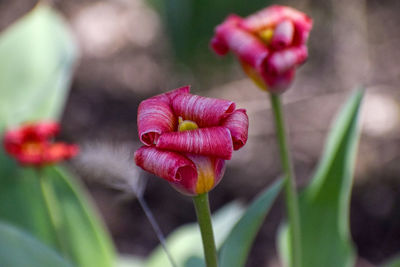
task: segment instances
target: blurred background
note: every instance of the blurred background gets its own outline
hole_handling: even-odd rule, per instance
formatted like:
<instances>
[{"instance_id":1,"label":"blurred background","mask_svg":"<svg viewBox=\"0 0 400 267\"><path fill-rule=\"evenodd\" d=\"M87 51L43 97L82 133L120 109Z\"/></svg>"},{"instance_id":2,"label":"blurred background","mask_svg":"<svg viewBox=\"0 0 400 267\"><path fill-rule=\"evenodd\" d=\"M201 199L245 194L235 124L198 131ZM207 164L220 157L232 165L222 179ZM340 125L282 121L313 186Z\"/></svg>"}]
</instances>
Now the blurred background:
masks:
<instances>
[{"instance_id":1,"label":"blurred background","mask_svg":"<svg viewBox=\"0 0 400 267\"><path fill-rule=\"evenodd\" d=\"M244 16L273 3L293 6L305 12L315 20L309 43L309 60L297 73L297 77L292 87L284 96L292 150L299 187L305 186L322 152L323 143L333 117L351 90L363 84L367 92L362 111L362 132L351 204L351 232L360 257L358 266L374 266L400 252L400 108L400 69L397 65L400 60L400 15L400 2L396 0L332 0L328 1L306 0L288 1L194 0L110 0L106 1L84 0L59 1L51 2L66 18L79 45L81 54L62 121L62 138L81 145L83 153L70 165L88 186L120 253L146 256L159 244L131 190L121 190L121 178L129 179L136 192L141 191L166 235L180 225L195 221L195 215L190 198L180 195L160 179L133 168L133 153L139 145L137 134L136 119L138 104L147 97L188 84L192 84L192 92L200 95L231 99L240 107L247 109L250 119L249 141L245 147L233 155L221 184L210 194L212 209L216 210L232 200L250 201L262 188L272 183L281 174L268 97L246 77L233 57L219 58L207 47L215 26L232 12ZM276 231L283 216L282 198L269 214L252 250L248 266L278 266L275 244ZM0 32L37 4L32 0L0 0ZM137 188L137 179L149 176L145 187Z\"/></svg>"}]
</instances>

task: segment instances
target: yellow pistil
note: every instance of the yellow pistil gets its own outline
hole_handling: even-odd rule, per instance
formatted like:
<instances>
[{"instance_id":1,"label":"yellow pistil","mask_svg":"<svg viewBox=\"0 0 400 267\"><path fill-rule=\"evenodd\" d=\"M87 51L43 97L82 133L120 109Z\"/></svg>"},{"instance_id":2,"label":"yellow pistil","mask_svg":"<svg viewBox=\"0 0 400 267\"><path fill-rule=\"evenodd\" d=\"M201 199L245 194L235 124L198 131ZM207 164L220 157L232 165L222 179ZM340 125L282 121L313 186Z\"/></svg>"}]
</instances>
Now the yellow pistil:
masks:
<instances>
[{"instance_id":1,"label":"yellow pistil","mask_svg":"<svg viewBox=\"0 0 400 267\"><path fill-rule=\"evenodd\" d=\"M265 29L259 32L258 34L263 41L268 45L270 44L274 34L274 30L272 28L269 28Z\"/></svg>"},{"instance_id":2,"label":"yellow pistil","mask_svg":"<svg viewBox=\"0 0 400 267\"><path fill-rule=\"evenodd\" d=\"M178 130L179 131L194 130L199 128L197 124L194 122L190 120L183 120L182 117L179 117L179 121Z\"/></svg>"}]
</instances>

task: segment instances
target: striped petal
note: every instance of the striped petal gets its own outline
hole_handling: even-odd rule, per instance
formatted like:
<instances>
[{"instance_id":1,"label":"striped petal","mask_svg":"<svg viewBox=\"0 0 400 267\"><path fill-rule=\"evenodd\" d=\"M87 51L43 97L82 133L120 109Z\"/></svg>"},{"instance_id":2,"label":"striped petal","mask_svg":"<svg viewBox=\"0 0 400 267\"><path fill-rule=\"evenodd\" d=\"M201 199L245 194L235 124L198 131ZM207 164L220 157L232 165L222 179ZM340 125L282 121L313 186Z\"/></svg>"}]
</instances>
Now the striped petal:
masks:
<instances>
[{"instance_id":1,"label":"striped petal","mask_svg":"<svg viewBox=\"0 0 400 267\"><path fill-rule=\"evenodd\" d=\"M190 91L190 86L188 85L189 86L184 86L170 91L156 96L152 97L152 99L159 99L165 102L170 105L171 104L173 99L178 95L183 94L188 94Z\"/></svg>"},{"instance_id":2,"label":"striped petal","mask_svg":"<svg viewBox=\"0 0 400 267\"><path fill-rule=\"evenodd\" d=\"M245 62L251 66L255 68L259 66L269 54L269 51L266 45L259 39L252 34L242 29L237 26L231 24L227 24L223 23L223 24L217 27L216 34L216 38L220 38L218 39L227 46L238 56L240 60Z\"/></svg>"},{"instance_id":3,"label":"striped petal","mask_svg":"<svg viewBox=\"0 0 400 267\"><path fill-rule=\"evenodd\" d=\"M146 145L150 146L156 143L158 138L162 133L167 132L174 131L176 127L177 123L177 119L172 110L171 105L172 101L176 96L188 94L190 90L190 86L184 86L168 92L158 95L146 100L142 101L139 106L138 111L137 119L139 136L141 141Z\"/></svg>"},{"instance_id":4,"label":"striped petal","mask_svg":"<svg viewBox=\"0 0 400 267\"><path fill-rule=\"evenodd\" d=\"M233 151L233 145L230 131L225 127L213 127L209 128L202 128L195 130L191 130L179 132L171 132L162 134L159 138L156 147L162 149L208 156L218 157L224 159L230 159Z\"/></svg>"},{"instance_id":5,"label":"striped petal","mask_svg":"<svg viewBox=\"0 0 400 267\"><path fill-rule=\"evenodd\" d=\"M179 183L189 188L193 186L196 182L197 178L197 173L196 168L193 162L184 156L178 153L167 151L160 150L154 147L143 146L137 150L134 155L134 159L137 165L143 169L160 177L170 182Z\"/></svg>"},{"instance_id":6,"label":"striped petal","mask_svg":"<svg viewBox=\"0 0 400 267\"><path fill-rule=\"evenodd\" d=\"M139 136L140 140L146 145L150 146L154 144L162 133L167 132L173 131L175 129L177 121L173 113L169 103L168 103L159 97L155 97L142 101L139 106L138 111L137 119Z\"/></svg>"},{"instance_id":7,"label":"striped petal","mask_svg":"<svg viewBox=\"0 0 400 267\"><path fill-rule=\"evenodd\" d=\"M289 48L281 51L277 51L272 54L267 60L265 64L266 72L267 72L273 75L277 75L282 74L295 67L303 63L307 58L308 54L307 48L304 44L303 46Z\"/></svg>"},{"instance_id":8,"label":"striped petal","mask_svg":"<svg viewBox=\"0 0 400 267\"><path fill-rule=\"evenodd\" d=\"M242 109L238 109L228 117L226 118L222 124L222 126L228 128L231 134L233 142L233 146L234 150L238 150L246 144L248 137L248 127L249 123L247 113L246 115L246 110Z\"/></svg>"},{"instance_id":9,"label":"striped petal","mask_svg":"<svg viewBox=\"0 0 400 267\"><path fill-rule=\"evenodd\" d=\"M294 35L294 29L295 31L294 24L289 20L284 20L276 26L273 37L271 42L271 46L276 50L280 50L288 46L292 43Z\"/></svg>"},{"instance_id":10,"label":"striped petal","mask_svg":"<svg viewBox=\"0 0 400 267\"><path fill-rule=\"evenodd\" d=\"M189 94L181 94L176 96L172 102L173 112L174 110L175 115L183 117L184 120L190 120L196 122L200 127L215 126L219 125L222 119L233 112L235 109L235 102L220 99L210 98Z\"/></svg>"}]
</instances>

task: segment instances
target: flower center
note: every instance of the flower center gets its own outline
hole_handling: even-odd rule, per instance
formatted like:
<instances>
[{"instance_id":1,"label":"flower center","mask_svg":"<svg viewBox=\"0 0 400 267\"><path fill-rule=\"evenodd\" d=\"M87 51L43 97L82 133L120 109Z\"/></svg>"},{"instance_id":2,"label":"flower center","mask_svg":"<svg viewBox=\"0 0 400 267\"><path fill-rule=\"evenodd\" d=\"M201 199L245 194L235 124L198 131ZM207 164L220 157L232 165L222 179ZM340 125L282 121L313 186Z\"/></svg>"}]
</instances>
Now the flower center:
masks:
<instances>
[{"instance_id":1,"label":"flower center","mask_svg":"<svg viewBox=\"0 0 400 267\"><path fill-rule=\"evenodd\" d=\"M190 120L183 120L183 118L181 117L179 117L178 132L190 130L195 130L199 128L197 124L194 122Z\"/></svg>"},{"instance_id":2,"label":"flower center","mask_svg":"<svg viewBox=\"0 0 400 267\"><path fill-rule=\"evenodd\" d=\"M263 30L258 33L259 37L268 45L270 44L274 34L274 30L272 28L268 28Z\"/></svg>"},{"instance_id":3,"label":"flower center","mask_svg":"<svg viewBox=\"0 0 400 267\"><path fill-rule=\"evenodd\" d=\"M30 141L31 142L27 142L22 145L22 151L27 154L38 154L42 153L43 149L43 148L42 144L38 142L34 142Z\"/></svg>"}]
</instances>

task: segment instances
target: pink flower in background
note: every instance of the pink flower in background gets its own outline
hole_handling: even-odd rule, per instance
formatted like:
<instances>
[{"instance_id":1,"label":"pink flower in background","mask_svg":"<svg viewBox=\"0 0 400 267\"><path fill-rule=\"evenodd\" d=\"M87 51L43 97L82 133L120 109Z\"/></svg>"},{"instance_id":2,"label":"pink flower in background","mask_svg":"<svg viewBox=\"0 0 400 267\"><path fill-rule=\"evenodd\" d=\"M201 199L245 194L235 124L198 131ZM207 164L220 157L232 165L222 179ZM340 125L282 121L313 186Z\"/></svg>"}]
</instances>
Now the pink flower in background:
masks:
<instances>
[{"instance_id":1,"label":"pink flower in background","mask_svg":"<svg viewBox=\"0 0 400 267\"><path fill-rule=\"evenodd\" d=\"M9 155L13 157L22 165L28 165L38 167L49 164L53 164L60 161L68 159L74 156L78 153L78 146L67 144L60 142L53 142L51 139L58 134L60 128L58 124L54 122L38 122L36 123L32 123L26 124L18 128L9 130L6 132L3 140L3 144L6 151Z\"/></svg>"},{"instance_id":2,"label":"pink flower in background","mask_svg":"<svg viewBox=\"0 0 400 267\"><path fill-rule=\"evenodd\" d=\"M187 195L195 195L208 192L218 184L223 175L225 167L225 160L231 159L233 150L237 150L245 145L248 135L248 118L245 109L236 109L235 103L226 100L210 98L189 94L190 87L186 86L142 101L138 110L138 129L139 137L144 145L135 152L135 161L138 166L166 180L179 191Z\"/></svg>"},{"instance_id":3,"label":"pink flower in background","mask_svg":"<svg viewBox=\"0 0 400 267\"><path fill-rule=\"evenodd\" d=\"M312 20L305 14L290 7L274 5L249 16L244 19L236 15L230 15L223 23L216 27L214 36L211 41L211 46L216 53L220 55L226 55L230 50L236 54L240 61L244 70L248 76L254 80L257 85L266 90L278 93L282 92L290 86L295 74L295 69L307 60L308 54L306 43L312 26Z\"/></svg>"}]
</instances>

